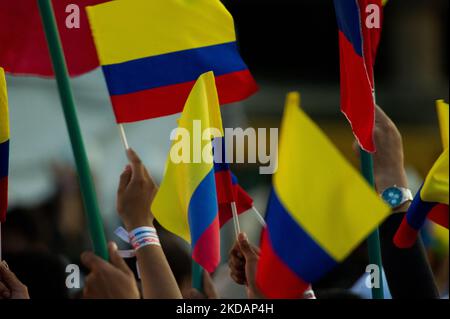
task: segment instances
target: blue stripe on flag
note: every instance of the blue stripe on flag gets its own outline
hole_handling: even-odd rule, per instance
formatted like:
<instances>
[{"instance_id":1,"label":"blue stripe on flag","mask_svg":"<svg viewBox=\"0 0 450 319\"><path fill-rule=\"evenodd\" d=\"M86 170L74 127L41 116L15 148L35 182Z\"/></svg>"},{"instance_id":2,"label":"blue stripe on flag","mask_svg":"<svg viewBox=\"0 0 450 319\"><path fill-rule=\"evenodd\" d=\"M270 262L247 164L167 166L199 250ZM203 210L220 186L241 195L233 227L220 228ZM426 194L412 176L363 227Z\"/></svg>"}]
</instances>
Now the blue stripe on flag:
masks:
<instances>
[{"instance_id":1,"label":"blue stripe on flag","mask_svg":"<svg viewBox=\"0 0 450 319\"><path fill-rule=\"evenodd\" d=\"M315 282L336 265L338 263L322 249L302 228L292 217L280 202L275 190L272 190L268 205L266 218L270 240L274 251L283 263L287 266L303 280L307 282Z\"/></svg>"},{"instance_id":2,"label":"blue stripe on flag","mask_svg":"<svg viewBox=\"0 0 450 319\"><path fill-rule=\"evenodd\" d=\"M360 15L359 6L357 0L334 0L334 2L337 19L339 29L343 32L345 36L349 41L351 43L357 54L363 57L363 42L360 22Z\"/></svg>"},{"instance_id":3,"label":"blue stripe on flag","mask_svg":"<svg viewBox=\"0 0 450 319\"><path fill-rule=\"evenodd\" d=\"M218 209L217 196L215 191L216 187L215 182L214 170L212 168L195 190L190 201L188 209L188 218L190 230L192 247L194 247L197 241L214 220L218 214Z\"/></svg>"},{"instance_id":4,"label":"blue stripe on flag","mask_svg":"<svg viewBox=\"0 0 450 319\"><path fill-rule=\"evenodd\" d=\"M194 81L202 74L209 71L213 71L216 77L218 76L247 69L247 67L239 55L236 42L228 43L181 51L129 61L122 63L102 66L110 95L116 95L132 93L159 87Z\"/></svg>"}]
</instances>

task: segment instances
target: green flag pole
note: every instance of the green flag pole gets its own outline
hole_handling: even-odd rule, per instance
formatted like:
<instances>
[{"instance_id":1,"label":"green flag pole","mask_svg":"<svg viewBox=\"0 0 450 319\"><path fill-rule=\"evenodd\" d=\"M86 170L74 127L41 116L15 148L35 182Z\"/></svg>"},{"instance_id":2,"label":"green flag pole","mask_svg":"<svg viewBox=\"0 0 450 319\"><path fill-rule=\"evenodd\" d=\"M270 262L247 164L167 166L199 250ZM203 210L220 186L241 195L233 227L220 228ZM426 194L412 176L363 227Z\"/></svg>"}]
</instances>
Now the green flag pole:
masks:
<instances>
[{"instance_id":1,"label":"green flag pole","mask_svg":"<svg viewBox=\"0 0 450 319\"><path fill-rule=\"evenodd\" d=\"M370 234L367 240L368 245L369 261L370 264L373 264L378 266L380 276L379 277L379 283L378 287L372 287L371 291L373 299L384 299L383 287L382 266L381 250L380 245L379 233L378 228ZM371 186L375 187L373 168L373 156L369 153L360 148L361 164L361 170L364 177Z\"/></svg>"},{"instance_id":2,"label":"green flag pole","mask_svg":"<svg viewBox=\"0 0 450 319\"><path fill-rule=\"evenodd\" d=\"M87 217L90 234L92 240L95 253L104 259L108 259L108 254L105 235L99 210L94 186L91 175L88 161L79 125L73 97L69 81L69 77L54 14L50 0L37 0L51 58L62 106L75 159L85 209Z\"/></svg>"},{"instance_id":3,"label":"green flag pole","mask_svg":"<svg viewBox=\"0 0 450 319\"><path fill-rule=\"evenodd\" d=\"M193 260L192 261L192 287L203 293L203 269L198 263Z\"/></svg>"}]
</instances>

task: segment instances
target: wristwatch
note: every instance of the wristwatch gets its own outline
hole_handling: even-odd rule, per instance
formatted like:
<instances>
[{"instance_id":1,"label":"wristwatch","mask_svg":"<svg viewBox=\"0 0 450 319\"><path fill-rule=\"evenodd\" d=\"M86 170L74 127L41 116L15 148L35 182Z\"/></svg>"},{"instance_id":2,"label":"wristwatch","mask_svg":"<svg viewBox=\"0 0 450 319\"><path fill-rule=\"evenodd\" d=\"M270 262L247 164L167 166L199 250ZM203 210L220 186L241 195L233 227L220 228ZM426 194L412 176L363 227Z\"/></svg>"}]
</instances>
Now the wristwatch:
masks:
<instances>
[{"instance_id":1,"label":"wristwatch","mask_svg":"<svg viewBox=\"0 0 450 319\"><path fill-rule=\"evenodd\" d=\"M382 199L394 209L398 208L408 201L412 201L413 200L413 196L411 190L403 187L399 187L394 185L393 187L386 188L381 194Z\"/></svg>"}]
</instances>

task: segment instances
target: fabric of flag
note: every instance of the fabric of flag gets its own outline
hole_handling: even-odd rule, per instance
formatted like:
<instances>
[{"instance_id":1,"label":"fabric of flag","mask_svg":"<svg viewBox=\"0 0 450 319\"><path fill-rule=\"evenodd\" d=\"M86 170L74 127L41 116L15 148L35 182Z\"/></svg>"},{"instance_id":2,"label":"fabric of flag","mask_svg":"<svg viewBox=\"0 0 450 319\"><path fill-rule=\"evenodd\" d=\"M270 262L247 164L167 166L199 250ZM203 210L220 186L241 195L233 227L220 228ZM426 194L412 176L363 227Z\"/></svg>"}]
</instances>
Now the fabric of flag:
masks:
<instances>
[{"instance_id":1,"label":"fabric of flag","mask_svg":"<svg viewBox=\"0 0 450 319\"><path fill-rule=\"evenodd\" d=\"M344 158L321 131L299 107L299 95L291 92L288 96L282 124L279 148L278 168L273 178L273 187L268 204L266 216L267 228L262 231L261 252L257 270L257 284L262 293L269 298L301 298L303 292L309 284L317 281L337 264L341 262L389 215L390 209L352 166Z\"/></svg>"},{"instance_id":2,"label":"fabric of flag","mask_svg":"<svg viewBox=\"0 0 450 319\"><path fill-rule=\"evenodd\" d=\"M226 154L225 140L222 136L214 139L214 167L218 202L219 208L219 219L221 227L233 218L231 204L235 201L237 213L239 215L245 212L253 207L253 200L248 194L238 183L237 177L233 174L227 161ZM221 149L220 156L216 151L219 147Z\"/></svg>"},{"instance_id":3,"label":"fabric of flag","mask_svg":"<svg viewBox=\"0 0 450 319\"><path fill-rule=\"evenodd\" d=\"M433 166L424 183L415 197L394 238L394 243L401 248L406 248L410 247L415 243L419 231L425 223L427 217L434 222L448 229L449 219L449 208L448 204L449 188L449 162L449 105L442 100L437 100L436 105L441 135L441 140L444 151Z\"/></svg>"},{"instance_id":4,"label":"fabric of flag","mask_svg":"<svg viewBox=\"0 0 450 319\"><path fill-rule=\"evenodd\" d=\"M177 133L189 132L189 153L192 157L199 152L205 154L205 150L211 154L211 161L209 162L203 160L196 162L192 160L188 162L181 161L178 163L172 160L170 152L166 163L166 171L158 192L152 204L152 211L155 217L163 227L191 243L193 259L209 272L214 271L220 260L220 246L218 206L215 181L211 139L198 141L194 141L194 121L200 121L202 130L214 128L220 131L221 137L223 134L221 118L213 72L209 72L200 76L196 82L188 98L179 122ZM176 144L182 142L177 140L172 143L171 153L175 150Z\"/></svg>"},{"instance_id":5,"label":"fabric of flag","mask_svg":"<svg viewBox=\"0 0 450 319\"><path fill-rule=\"evenodd\" d=\"M446 222L444 218L438 223L447 228L448 228L449 202L449 149L447 148L435 163L418 193L415 197L394 238L394 243L401 248L406 248L410 247L415 243L419 231L424 224L428 215L433 211L437 216L446 216ZM435 219L434 221L440 221Z\"/></svg>"},{"instance_id":6,"label":"fabric of flag","mask_svg":"<svg viewBox=\"0 0 450 319\"><path fill-rule=\"evenodd\" d=\"M8 177L9 155L9 140L10 136L9 125L9 121L8 104L6 83L4 70L0 66L0 222L3 223L6 219L6 215L8 203Z\"/></svg>"},{"instance_id":7,"label":"fabric of flag","mask_svg":"<svg viewBox=\"0 0 450 319\"><path fill-rule=\"evenodd\" d=\"M375 152L375 146L373 138L373 133L375 121L374 82L373 68L375 61L377 50L381 35L382 7L382 0L334 0L339 31L340 61L341 95L341 109L351 124L353 132L361 147L368 152ZM380 28L369 28L366 22L367 15L366 11L367 5L378 5L380 16Z\"/></svg>"},{"instance_id":8,"label":"fabric of flag","mask_svg":"<svg viewBox=\"0 0 450 319\"><path fill-rule=\"evenodd\" d=\"M36 0L5 0L0 2L0 63L4 68L6 72L19 75L54 76L52 65ZM66 60L69 73L72 76L80 75L99 67L99 62L84 8L88 5L96 5L107 0L53 0L52 2ZM71 10L66 10L70 4L78 6L80 21L79 28L67 28L66 23L67 18L71 21Z\"/></svg>"},{"instance_id":9,"label":"fabric of flag","mask_svg":"<svg viewBox=\"0 0 450 319\"><path fill-rule=\"evenodd\" d=\"M436 103L438 117L441 135L441 139L444 151L449 147L449 105L442 100L438 100ZM448 206L443 204L437 204L430 212L428 215L428 219L448 229L449 219L449 215Z\"/></svg>"},{"instance_id":10,"label":"fabric of flag","mask_svg":"<svg viewBox=\"0 0 450 319\"><path fill-rule=\"evenodd\" d=\"M239 215L246 212L253 207L254 202L250 195L239 185L238 180L235 175L231 171L232 185L234 197L234 200L236 204L237 214ZM230 202L219 202L219 213L220 223L221 227L231 219L233 218L233 216Z\"/></svg>"},{"instance_id":11,"label":"fabric of flag","mask_svg":"<svg viewBox=\"0 0 450 319\"><path fill-rule=\"evenodd\" d=\"M256 83L239 54L236 41L233 18L219 0L140 0L128 1L119 0L87 8L88 15L116 118L118 123L138 121L177 113L182 111L186 99L197 78L205 72L213 71L215 75L220 105L240 101L257 91Z\"/></svg>"},{"instance_id":12,"label":"fabric of flag","mask_svg":"<svg viewBox=\"0 0 450 319\"><path fill-rule=\"evenodd\" d=\"M444 102L443 100L438 100L436 103L437 112L438 116L441 138L443 149L449 148L449 104Z\"/></svg>"}]
</instances>

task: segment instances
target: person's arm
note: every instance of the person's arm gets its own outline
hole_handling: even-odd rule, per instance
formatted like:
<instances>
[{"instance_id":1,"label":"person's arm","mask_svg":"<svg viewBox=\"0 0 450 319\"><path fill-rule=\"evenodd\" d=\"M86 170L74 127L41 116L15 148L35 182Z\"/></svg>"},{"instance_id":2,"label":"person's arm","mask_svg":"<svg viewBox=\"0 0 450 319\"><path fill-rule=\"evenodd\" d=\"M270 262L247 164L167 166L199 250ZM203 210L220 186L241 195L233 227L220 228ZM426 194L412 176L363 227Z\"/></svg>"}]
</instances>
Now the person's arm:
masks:
<instances>
[{"instance_id":1,"label":"person's arm","mask_svg":"<svg viewBox=\"0 0 450 319\"><path fill-rule=\"evenodd\" d=\"M430 266L422 244L419 238L414 246L408 249L398 249L393 242L394 236L410 203L408 202L395 210L393 215L386 219L380 228L381 251L384 269L392 297L397 298L439 298L438 293ZM404 155L401 135L394 122L377 106L374 136L377 150L374 156L374 166L375 180L377 191L381 192L389 187L395 186L408 188L408 184L404 164Z\"/></svg>"},{"instance_id":2,"label":"person's arm","mask_svg":"<svg viewBox=\"0 0 450 319\"><path fill-rule=\"evenodd\" d=\"M150 210L152 202L157 190L156 185L138 156L133 150L129 149L127 152L130 163L125 169L121 176L118 190L117 207L120 216L128 232L140 227L153 227L153 216ZM143 297L146 299L165 298L169 299L182 298L180 290L161 247L157 245L148 245L137 249L136 254L142 283Z\"/></svg>"},{"instance_id":3,"label":"person's arm","mask_svg":"<svg viewBox=\"0 0 450 319\"><path fill-rule=\"evenodd\" d=\"M439 298L439 294L427 256L422 242L420 236L411 248L404 249L396 247L393 242L393 238L404 216L404 213L398 213L391 216L384 222L380 228L380 234L383 265L391 294L394 299L435 299Z\"/></svg>"}]
</instances>

